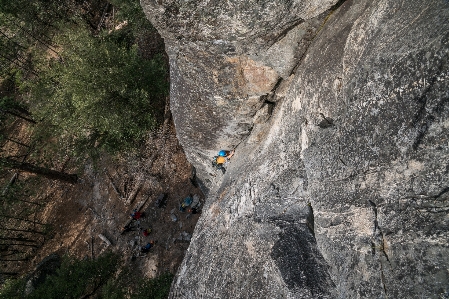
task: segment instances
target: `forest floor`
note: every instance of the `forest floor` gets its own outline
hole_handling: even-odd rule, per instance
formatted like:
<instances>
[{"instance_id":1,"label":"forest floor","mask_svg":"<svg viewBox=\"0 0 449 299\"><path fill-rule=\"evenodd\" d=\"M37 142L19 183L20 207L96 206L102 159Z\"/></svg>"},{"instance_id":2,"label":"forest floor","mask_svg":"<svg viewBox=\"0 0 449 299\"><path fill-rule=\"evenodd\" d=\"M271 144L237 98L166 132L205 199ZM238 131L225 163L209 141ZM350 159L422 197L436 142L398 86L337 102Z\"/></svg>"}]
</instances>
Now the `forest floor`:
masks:
<instances>
[{"instance_id":1,"label":"forest floor","mask_svg":"<svg viewBox=\"0 0 449 299\"><path fill-rule=\"evenodd\" d=\"M13 213L23 220L9 219L0 225L0 229L6 230L13 228L11 236L35 240L37 246L23 247L19 250L25 250L19 260L2 258L0 274L11 273L25 274L30 272L47 256L53 253L66 254L79 258L96 257L108 250L119 253L123 258L124 264L132 267L136 276L152 277L167 272L175 274L184 256L199 215L179 211L180 202L189 195L197 195L203 204L204 197L193 181L193 170L177 140L174 125L167 105L165 112L164 122L158 130L149 134L144 145L134 153L123 154L119 157L102 156L96 163L74 161L67 157L62 159L55 157L46 162L52 170L78 174L79 179L76 185L57 180L52 180L17 170L4 171L0 178L0 183L3 187L8 185L13 174L18 173L17 181L26 184L26 188L33 190L26 202L19 205L20 210ZM25 121L18 119L5 131L6 136L11 136L26 146L10 141L3 142L2 151L11 155L22 155L29 156L30 132L31 125ZM140 56L150 60L159 53L165 53L163 40L155 30L148 30L138 35L137 42ZM135 230L122 234L123 226L130 220L132 211L143 203L141 210L147 216L133 223ZM155 205L156 198L163 193L167 194L166 205L160 208ZM140 248L152 240L156 243L147 254L140 253ZM151 228L152 232L148 236L144 236L141 229ZM35 163L40 154L30 159ZM164 55L168 70L168 56ZM1 250L12 250L10 245ZM111 244L107 244L103 239L107 239ZM174 214L178 221L172 220Z\"/></svg>"},{"instance_id":2,"label":"forest floor","mask_svg":"<svg viewBox=\"0 0 449 299\"><path fill-rule=\"evenodd\" d=\"M45 183L40 186L34 200L42 199L45 203L32 217L38 230L42 230L40 224L45 224L48 232L41 238L39 249L33 249L32 258L25 262L3 263L3 271L25 273L29 273L44 258L53 253L66 254L81 258L98 256L108 249L120 254L126 264L131 265L137 276L153 277L166 272L175 274L184 256L199 215L180 211L179 206L183 199L191 194L199 196L201 205L205 199L200 190L194 186L192 179L192 167L188 162L177 139L172 121L169 117L160 129L149 136L145 144L139 152L118 158L104 156L94 165L86 164L83 170L79 172L79 181L75 185L55 180L44 179ZM134 230L122 234L123 226L130 220L132 211L143 203L141 210L146 216L132 223ZM140 247L146 244L154 239L155 244L147 254L140 253ZM159 195L163 193L167 194L165 206L159 208L155 203ZM143 229L151 228L152 232L147 236L143 236ZM60 169L69 172L63 164ZM109 245L101 238L106 238L111 244ZM26 177L30 175L23 173L18 176ZM172 213L177 219L176 223L173 219Z\"/></svg>"}]
</instances>

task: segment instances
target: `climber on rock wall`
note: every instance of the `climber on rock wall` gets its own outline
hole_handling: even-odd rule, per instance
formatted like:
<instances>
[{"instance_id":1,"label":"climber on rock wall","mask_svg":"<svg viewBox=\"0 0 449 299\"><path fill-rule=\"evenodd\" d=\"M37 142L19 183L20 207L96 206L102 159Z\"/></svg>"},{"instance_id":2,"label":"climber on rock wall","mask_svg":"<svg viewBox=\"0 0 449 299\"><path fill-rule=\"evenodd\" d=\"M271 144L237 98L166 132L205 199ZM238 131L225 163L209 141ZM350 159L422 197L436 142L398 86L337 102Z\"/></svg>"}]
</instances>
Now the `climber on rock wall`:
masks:
<instances>
[{"instance_id":1,"label":"climber on rock wall","mask_svg":"<svg viewBox=\"0 0 449 299\"><path fill-rule=\"evenodd\" d=\"M212 162L212 166L216 168L217 169L221 170L223 174L224 174L226 170L224 166L225 166L228 161L229 163L230 158L234 155L234 150L228 151L222 150L221 149L216 157L215 155Z\"/></svg>"}]
</instances>

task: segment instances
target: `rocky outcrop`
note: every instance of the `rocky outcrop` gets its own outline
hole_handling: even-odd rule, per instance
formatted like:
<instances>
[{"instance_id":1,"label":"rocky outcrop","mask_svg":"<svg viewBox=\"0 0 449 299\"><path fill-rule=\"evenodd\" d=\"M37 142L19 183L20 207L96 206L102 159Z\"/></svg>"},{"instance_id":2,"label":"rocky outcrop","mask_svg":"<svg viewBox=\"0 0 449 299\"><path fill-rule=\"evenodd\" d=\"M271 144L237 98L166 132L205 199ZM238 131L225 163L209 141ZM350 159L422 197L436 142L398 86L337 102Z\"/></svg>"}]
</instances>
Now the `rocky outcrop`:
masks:
<instances>
[{"instance_id":1,"label":"rocky outcrop","mask_svg":"<svg viewBox=\"0 0 449 299\"><path fill-rule=\"evenodd\" d=\"M189 249L173 284L171 298L438 298L449 296L449 246L448 242L449 198L449 3L445 1L317 1L163 1L143 0L142 4L149 17L165 39L171 67L171 105L178 136L190 161L196 166L197 176L208 196L202 215L195 229ZM236 155L224 176L212 170L209 161L218 149L236 147Z\"/></svg>"}]
</instances>

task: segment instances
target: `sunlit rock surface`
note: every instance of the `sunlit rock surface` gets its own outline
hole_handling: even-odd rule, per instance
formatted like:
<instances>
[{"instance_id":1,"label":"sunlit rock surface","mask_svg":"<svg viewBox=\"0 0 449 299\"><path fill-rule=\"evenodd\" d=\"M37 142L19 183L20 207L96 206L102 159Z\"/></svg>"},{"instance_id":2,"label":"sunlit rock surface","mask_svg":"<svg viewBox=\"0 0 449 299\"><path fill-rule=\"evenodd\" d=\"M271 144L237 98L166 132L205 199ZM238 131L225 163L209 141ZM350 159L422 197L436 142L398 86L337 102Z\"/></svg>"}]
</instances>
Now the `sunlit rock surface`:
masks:
<instances>
[{"instance_id":1,"label":"sunlit rock surface","mask_svg":"<svg viewBox=\"0 0 449 299\"><path fill-rule=\"evenodd\" d=\"M171 64L171 106L179 138L189 159L195 165L198 180L209 196L185 258L172 286L171 298L444 298L449 296L449 16L448 1L314 1L163 1L143 0L142 5L148 16L164 37ZM235 148L236 153L224 176L210 167L211 158L220 148Z\"/></svg>"}]
</instances>

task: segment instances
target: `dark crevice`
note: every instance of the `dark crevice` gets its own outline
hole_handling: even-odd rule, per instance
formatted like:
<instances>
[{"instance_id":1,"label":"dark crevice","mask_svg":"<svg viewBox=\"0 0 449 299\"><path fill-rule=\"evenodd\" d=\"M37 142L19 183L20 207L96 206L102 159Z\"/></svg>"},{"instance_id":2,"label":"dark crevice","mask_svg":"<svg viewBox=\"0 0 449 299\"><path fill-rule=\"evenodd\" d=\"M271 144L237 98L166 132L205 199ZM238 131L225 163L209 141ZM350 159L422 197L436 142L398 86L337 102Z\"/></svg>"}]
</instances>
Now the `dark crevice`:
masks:
<instances>
[{"instance_id":1,"label":"dark crevice","mask_svg":"<svg viewBox=\"0 0 449 299\"><path fill-rule=\"evenodd\" d=\"M338 151L339 161L345 166L347 166L347 163L341 158L342 154L341 145L341 141L339 137L338 140Z\"/></svg>"},{"instance_id":2,"label":"dark crevice","mask_svg":"<svg viewBox=\"0 0 449 299\"><path fill-rule=\"evenodd\" d=\"M306 223L312 234L315 239L314 222L314 212L312 207L310 203L308 205L308 211L309 211L308 215L306 219Z\"/></svg>"},{"instance_id":3,"label":"dark crevice","mask_svg":"<svg viewBox=\"0 0 449 299\"><path fill-rule=\"evenodd\" d=\"M415 126L424 118L426 110L425 110L427 103L427 94L430 92L436 81L436 77L432 77L429 83L429 84L424 90L420 97L417 98L416 101L421 104L421 105L418 111L415 115L412 121L411 126Z\"/></svg>"},{"instance_id":4,"label":"dark crevice","mask_svg":"<svg viewBox=\"0 0 449 299\"><path fill-rule=\"evenodd\" d=\"M436 199L437 199L444 195L444 194L449 192L449 187L444 188L439 194L438 194L433 198Z\"/></svg>"},{"instance_id":5,"label":"dark crevice","mask_svg":"<svg viewBox=\"0 0 449 299\"><path fill-rule=\"evenodd\" d=\"M419 194L405 197L405 199L409 199L412 201L412 205L408 205L420 212L424 211L430 213L440 213L444 212L447 213L449 209L449 206L445 206L433 205L429 204L429 201L436 200L446 201L448 199L446 198L441 198L444 196L448 193L449 193L449 187L445 187L438 193L434 195L423 194ZM417 204L416 201L418 199L427 201L426 205L424 206Z\"/></svg>"},{"instance_id":6,"label":"dark crevice","mask_svg":"<svg viewBox=\"0 0 449 299\"><path fill-rule=\"evenodd\" d=\"M381 232L382 236L382 240L381 249L382 249L381 251L384 255L386 259L390 264L391 265L388 254L387 254L385 250L386 244L384 236L383 232L382 234Z\"/></svg>"},{"instance_id":7,"label":"dark crevice","mask_svg":"<svg viewBox=\"0 0 449 299\"><path fill-rule=\"evenodd\" d=\"M433 89L437 81L437 77L435 76L430 78L428 86L424 89L422 93L416 100L420 105L418 110L410 123L410 128L417 128L417 135L413 143L412 148L416 151L419 147L433 122L435 121L436 115L440 114L443 110L446 103L449 103L449 97L446 97L439 100L430 112L429 106L428 95ZM443 67L441 64L438 69L441 73Z\"/></svg>"},{"instance_id":8,"label":"dark crevice","mask_svg":"<svg viewBox=\"0 0 449 299\"><path fill-rule=\"evenodd\" d=\"M323 113L320 113L320 115L323 119L318 125L319 127L324 129L329 127L333 126L333 119L329 117L325 117Z\"/></svg>"},{"instance_id":9,"label":"dark crevice","mask_svg":"<svg viewBox=\"0 0 449 299\"><path fill-rule=\"evenodd\" d=\"M329 11L333 12L339 8L345 1L346 3L346 0L340 0L330 8Z\"/></svg>"},{"instance_id":10,"label":"dark crevice","mask_svg":"<svg viewBox=\"0 0 449 299\"><path fill-rule=\"evenodd\" d=\"M334 288L333 284L328 271L329 267L324 258L319 251L315 239L308 228L303 225L283 224L283 231L279 234L279 239L274 245L270 255L279 269L283 280L289 289L297 291L302 289L307 290L316 298L328 297L330 294L330 290Z\"/></svg>"},{"instance_id":11,"label":"dark crevice","mask_svg":"<svg viewBox=\"0 0 449 299\"><path fill-rule=\"evenodd\" d=\"M327 15L324 19L322 23L315 33L308 41L309 42L305 50L299 58L297 63L293 68L290 74L291 75L295 74L298 68L301 64L303 60L307 53L310 46L314 40L318 35L324 27L327 22L332 14L345 2L348 0L340 0L327 11Z\"/></svg>"},{"instance_id":12,"label":"dark crevice","mask_svg":"<svg viewBox=\"0 0 449 299\"><path fill-rule=\"evenodd\" d=\"M384 238L384 235L381 229L378 224L378 213L377 206L373 201L369 200L368 201L373 210L374 214L374 222L373 239L374 239L371 243L372 250L372 254L374 257L376 250L377 249L378 249L386 259L390 265L391 267L391 261L390 263L389 257L385 250L386 248L386 242ZM381 280L384 292L386 297L387 297L387 291L385 283L385 278L383 266L381 259L380 261L380 267L381 271L380 276L381 274Z\"/></svg>"},{"instance_id":13,"label":"dark crevice","mask_svg":"<svg viewBox=\"0 0 449 299\"><path fill-rule=\"evenodd\" d=\"M434 195L422 194L416 194L409 196L405 197L405 199L422 199L426 200L433 199L437 199L441 197L445 194L449 192L449 186L444 188L439 192L440 193Z\"/></svg>"},{"instance_id":14,"label":"dark crevice","mask_svg":"<svg viewBox=\"0 0 449 299\"><path fill-rule=\"evenodd\" d=\"M198 178L197 179L196 169L193 165L192 167L192 170L190 180L191 183L194 187L199 188L199 185L197 180Z\"/></svg>"},{"instance_id":15,"label":"dark crevice","mask_svg":"<svg viewBox=\"0 0 449 299\"><path fill-rule=\"evenodd\" d=\"M448 213L449 209L449 207L428 207L426 210L426 212L431 213ZM419 211L421 210L417 208L417 211Z\"/></svg>"},{"instance_id":16,"label":"dark crevice","mask_svg":"<svg viewBox=\"0 0 449 299\"><path fill-rule=\"evenodd\" d=\"M378 216L377 211L377 206L373 201L369 200L368 201L373 210L374 214L374 226L373 230L374 238L376 238L376 232L379 230L380 233L380 229L378 225L378 221L377 216Z\"/></svg>"},{"instance_id":17,"label":"dark crevice","mask_svg":"<svg viewBox=\"0 0 449 299\"><path fill-rule=\"evenodd\" d=\"M310 43L304 52L299 58L297 63L296 64L293 68L290 74L290 75L294 75L301 64L307 52L309 47L310 47L311 41Z\"/></svg>"},{"instance_id":18,"label":"dark crevice","mask_svg":"<svg viewBox=\"0 0 449 299\"><path fill-rule=\"evenodd\" d=\"M413 150L417 150L427 132L429 126L428 124L434 121L433 115L426 115L427 98L427 94L430 92L436 81L436 77L433 77L430 81L429 85L425 88L421 96L417 100L421 105L413 120L412 121L411 126L416 128L417 126L418 134L416 137L412 146Z\"/></svg>"},{"instance_id":19,"label":"dark crevice","mask_svg":"<svg viewBox=\"0 0 449 299\"><path fill-rule=\"evenodd\" d=\"M263 95L260 99L266 104L270 104L274 106L277 103L274 100L276 93L276 92L283 80L283 79L284 78L280 77L272 89L269 94Z\"/></svg>"},{"instance_id":20,"label":"dark crevice","mask_svg":"<svg viewBox=\"0 0 449 299\"><path fill-rule=\"evenodd\" d=\"M385 282L385 277L383 269L383 265L381 261L380 265L381 271L380 275L381 273L381 281L383 288L384 294L385 292L385 297L388 298L387 293Z\"/></svg>"},{"instance_id":21,"label":"dark crevice","mask_svg":"<svg viewBox=\"0 0 449 299\"><path fill-rule=\"evenodd\" d=\"M276 83L274 87L273 87L271 92L274 94L277 89L280 85L282 83L283 79L281 76Z\"/></svg>"},{"instance_id":22,"label":"dark crevice","mask_svg":"<svg viewBox=\"0 0 449 299\"><path fill-rule=\"evenodd\" d=\"M297 26L305 21L304 19L300 18L298 19L293 21L289 24L288 24L286 28L281 31L280 33L269 46L268 49L278 42L288 34L288 32L289 32Z\"/></svg>"},{"instance_id":23,"label":"dark crevice","mask_svg":"<svg viewBox=\"0 0 449 299\"><path fill-rule=\"evenodd\" d=\"M281 231L278 236L279 237L273 246L270 255L274 261L288 289L297 292L301 290L310 292L316 298L327 298L330 294L330 290L335 287L329 273L329 266L319 250L317 244L315 237L314 224L314 212L310 203L306 206L302 207L300 211L295 209L290 211L287 207L277 215L268 215L268 221L278 227ZM270 196L275 197L279 190L274 184L271 184ZM264 213L267 210L263 209Z\"/></svg>"},{"instance_id":24,"label":"dark crevice","mask_svg":"<svg viewBox=\"0 0 449 299\"><path fill-rule=\"evenodd\" d=\"M268 114L271 116L273 112L275 104L276 103L271 102L267 102L269 101L265 102L266 105L268 105Z\"/></svg>"},{"instance_id":25,"label":"dark crevice","mask_svg":"<svg viewBox=\"0 0 449 299\"><path fill-rule=\"evenodd\" d=\"M267 99L263 101L265 102L264 103L262 107L263 109L267 104L268 106L268 115L270 115L271 116L276 105L276 102L271 101Z\"/></svg>"}]
</instances>

